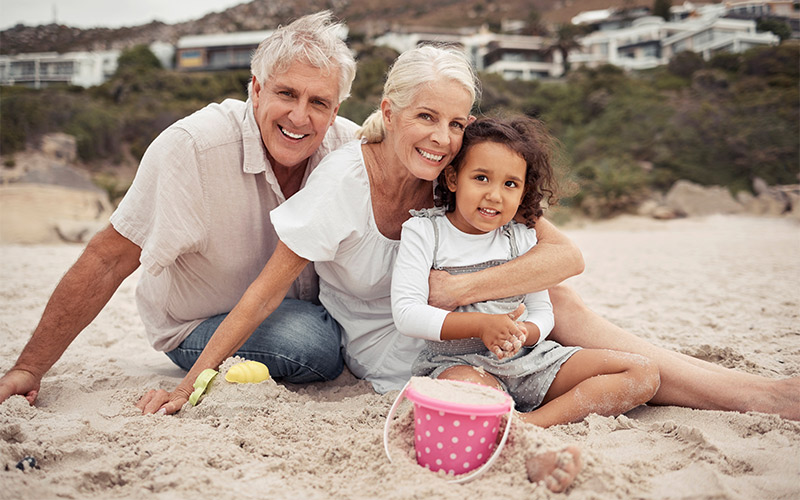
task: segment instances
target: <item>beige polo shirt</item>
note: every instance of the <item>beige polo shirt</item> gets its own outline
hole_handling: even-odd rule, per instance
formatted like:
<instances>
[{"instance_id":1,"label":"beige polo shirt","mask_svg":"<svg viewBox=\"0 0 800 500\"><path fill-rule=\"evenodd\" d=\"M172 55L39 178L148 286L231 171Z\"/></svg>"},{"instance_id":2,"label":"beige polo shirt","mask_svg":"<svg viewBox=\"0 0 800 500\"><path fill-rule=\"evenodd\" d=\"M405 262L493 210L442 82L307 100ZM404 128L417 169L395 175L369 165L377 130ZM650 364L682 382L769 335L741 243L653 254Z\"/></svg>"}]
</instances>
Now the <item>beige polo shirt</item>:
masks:
<instances>
[{"instance_id":1,"label":"beige polo shirt","mask_svg":"<svg viewBox=\"0 0 800 500\"><path fill-rule=\"evenodd\" d=\"M144 269L136 293L137 305L149 339L155 349L165 351L173 350L196 326L209 317L230 311L262 269L276 247L278 240L268 213L286 200L269 164L250 102L229 99L219 104L212 104L175 123L158 136L145 153L132 186L110 219L114 229L142 248L140 261ZM328 131L319 150L309 159L303 183L326 154L354 138L357 125L339 116ZM290 288L288 297L318 302L318 282L313 265L309 265Z\"/></svg>"}]
</instances>

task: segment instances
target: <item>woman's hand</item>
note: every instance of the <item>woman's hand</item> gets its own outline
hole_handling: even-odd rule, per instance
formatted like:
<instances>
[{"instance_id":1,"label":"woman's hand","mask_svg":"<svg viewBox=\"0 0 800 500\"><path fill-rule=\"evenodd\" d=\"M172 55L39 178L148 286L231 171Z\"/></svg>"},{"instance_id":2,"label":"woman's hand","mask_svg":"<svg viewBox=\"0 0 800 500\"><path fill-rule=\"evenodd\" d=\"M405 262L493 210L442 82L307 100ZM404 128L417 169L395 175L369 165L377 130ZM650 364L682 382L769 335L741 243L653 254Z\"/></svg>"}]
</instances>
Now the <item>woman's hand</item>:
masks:
<instances>
[{"instance_id":1,"label":"woman's hand","mask_svg":"<svg viewBox=\"0 0 800 500\"><path fill-rule=\"evenodd\" d=\"M170 393L162 389L148 391L139 401L136 405L144 414L151 414L159 412L163 414L173 414L179 411L189 398L190 394L187 390L180 386Z\"/></svg>"}]
</instances>

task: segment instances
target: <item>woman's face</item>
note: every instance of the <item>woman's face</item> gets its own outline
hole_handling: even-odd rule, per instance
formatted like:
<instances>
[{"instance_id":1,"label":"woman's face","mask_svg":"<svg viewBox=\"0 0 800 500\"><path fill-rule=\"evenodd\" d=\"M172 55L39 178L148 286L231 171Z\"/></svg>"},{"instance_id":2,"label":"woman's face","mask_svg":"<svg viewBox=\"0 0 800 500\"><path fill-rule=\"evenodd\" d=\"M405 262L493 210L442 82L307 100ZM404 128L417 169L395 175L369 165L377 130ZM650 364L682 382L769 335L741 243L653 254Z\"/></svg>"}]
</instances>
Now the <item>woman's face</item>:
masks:
<instances>
[{"instance_id":1,"label":"woman's face","mask_svg":"<svg viewBox=\"0 0 800 500\"><path fill-rule=\"evenodd\" d=\"M382 105L387 134L397 158L413 176L423 180L432 181L436 179L443 168L448 165L461 147L463 132L467 124L474 120L469 114L473 101L468 91L462 85L451 80L445 80L422 85L411 103L407 108L394 112L387 100Z\"/></svg>"}]
</instances>

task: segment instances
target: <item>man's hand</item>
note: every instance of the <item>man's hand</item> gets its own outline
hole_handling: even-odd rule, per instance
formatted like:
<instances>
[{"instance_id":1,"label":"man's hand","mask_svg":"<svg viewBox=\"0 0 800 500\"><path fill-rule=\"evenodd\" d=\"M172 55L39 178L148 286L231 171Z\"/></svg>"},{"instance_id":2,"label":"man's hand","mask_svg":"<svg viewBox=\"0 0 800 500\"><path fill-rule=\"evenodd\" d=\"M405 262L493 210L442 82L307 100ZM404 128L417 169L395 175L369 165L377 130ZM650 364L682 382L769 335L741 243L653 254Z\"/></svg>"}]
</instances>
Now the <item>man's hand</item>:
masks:
<instances>
[{"instance_id":1,"label":"man's hand","mask_svg":"<svg viewBox=\"0 0 800 500\"><path fill-rule=\"evenodd\" d=\"M0 404L13 395L22 395L33 405L38 395L40 387L41 379L26 370L12 369L0 379Z\"/></svg>"},{"instance_id":2,"label":"man's hand","mask_svg":"<svg viewBox=\"0 0 800 500\"><path fill-rule=\"evenodd\" d=\"M163 410L162 413L171 415L179 411L182 407L189 399L190 394L179 386L174 392L170 393L162 389L148 391L139 401L136 405L144 414L152 414Z\"/></svg>"}]
</instances>

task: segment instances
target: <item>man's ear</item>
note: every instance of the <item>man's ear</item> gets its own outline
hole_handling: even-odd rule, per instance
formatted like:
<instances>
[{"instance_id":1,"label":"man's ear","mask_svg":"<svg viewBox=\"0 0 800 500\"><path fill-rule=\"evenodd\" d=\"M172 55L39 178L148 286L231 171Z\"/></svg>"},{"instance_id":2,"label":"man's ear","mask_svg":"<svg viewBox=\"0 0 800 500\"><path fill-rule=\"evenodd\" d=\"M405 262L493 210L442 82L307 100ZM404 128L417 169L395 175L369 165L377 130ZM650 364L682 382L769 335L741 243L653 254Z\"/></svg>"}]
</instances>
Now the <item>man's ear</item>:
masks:
<instances>
[{"instance_id":1,"label":"man's ear","mask_svg":"<svg viewBox=\"0 0 800 500\"><path fill-rule=\"evenodd\" d=\"M330 123L329 122L329 127L333 125L337 116L340 105L337 105L333 112Z\"/></svg>"},{"instance_id":2,"label":"man's ear","mask_svg":"<svg viewBox=\"0 0 800 500\"><path fill-rule=\"evenodd\" d=\"M445 178L447 187L449 191L455 193L457 189L457 173L455 169L452 165L448 165L445 169Z\"/></svg>"},{"instance_id":3,"label":"man's ear","mask_svg":"<svg viewBox=\"0 0 800 500\"><path fill-rule=\"evenodd\" d=\"M252 93L253 99L253 106L256 107L258 106L258 101L259 101L258 97L261 91L261 86L255 76L252 76L251 83Z\"/></svg>"}]
</instances>

